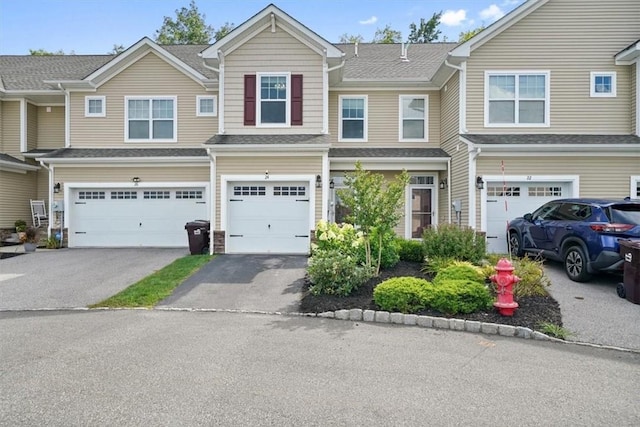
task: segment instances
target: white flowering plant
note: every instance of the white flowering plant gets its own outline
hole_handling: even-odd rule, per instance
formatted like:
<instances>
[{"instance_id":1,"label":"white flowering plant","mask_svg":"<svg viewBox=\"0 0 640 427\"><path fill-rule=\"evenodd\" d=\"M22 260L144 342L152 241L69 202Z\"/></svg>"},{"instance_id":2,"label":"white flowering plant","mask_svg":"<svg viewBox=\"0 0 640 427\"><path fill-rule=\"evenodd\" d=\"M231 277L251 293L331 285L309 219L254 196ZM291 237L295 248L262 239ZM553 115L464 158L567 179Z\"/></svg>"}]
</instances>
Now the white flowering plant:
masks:
<instances>
[{"instance_id":1,"label":"white flowering plant","mask_svg":"<svg viewBox=\"0 0 640 427\"><path fill-rule=\"evenodd\" d=\"M331 223L321 219L316 225L315 235L316 241L312 246L312 253L315 254L319 252L330 251L335 250L345 256L355 256L364 243L364 237L362 232L355 229L351 224L345 223L341 224Z\"/></svg>"}]
</instances>

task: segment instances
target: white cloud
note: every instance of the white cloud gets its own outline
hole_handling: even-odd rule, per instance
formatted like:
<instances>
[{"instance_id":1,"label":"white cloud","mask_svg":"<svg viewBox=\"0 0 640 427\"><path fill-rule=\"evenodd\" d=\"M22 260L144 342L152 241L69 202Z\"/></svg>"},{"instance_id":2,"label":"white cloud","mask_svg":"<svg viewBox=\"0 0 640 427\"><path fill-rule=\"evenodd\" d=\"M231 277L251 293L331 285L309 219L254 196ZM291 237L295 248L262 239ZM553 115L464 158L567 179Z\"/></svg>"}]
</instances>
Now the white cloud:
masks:
<instances>
[{"instance_id":1,"label":"white cloud","mask_svg":"<svg viewBox=\"0 0 640 427\"><path fill-rule=\"evenodd\" d=\"M443 13L440 20L441 23L447 26L456 26L461 25L466 18L466 11L463 9L461 9L456 11L452 10L448 10Z\"/></svg>"},{"instance_id":2,"label":"white cloud","mask_svg":"<svg viewBox=\"0 0 640 427\"><path fill-rule=\"evenodd\" d=\"M358 22L362 25L370 25L375 24L378 20L379 19L375 16L372 16L371 18L364 20Z\"/></svg>"},{"instance_id":3,"label":"white cloud","mask_svg":"<svg viewBox=\"0 0 640 427\"><path fill-rule=\"evenodd\" d=\"M483 19L493 21L497 20L503 17L505 14L500 7L495 4L491 4L489 7L480 11L480 17Z\"/></svg>"}]
</instances>

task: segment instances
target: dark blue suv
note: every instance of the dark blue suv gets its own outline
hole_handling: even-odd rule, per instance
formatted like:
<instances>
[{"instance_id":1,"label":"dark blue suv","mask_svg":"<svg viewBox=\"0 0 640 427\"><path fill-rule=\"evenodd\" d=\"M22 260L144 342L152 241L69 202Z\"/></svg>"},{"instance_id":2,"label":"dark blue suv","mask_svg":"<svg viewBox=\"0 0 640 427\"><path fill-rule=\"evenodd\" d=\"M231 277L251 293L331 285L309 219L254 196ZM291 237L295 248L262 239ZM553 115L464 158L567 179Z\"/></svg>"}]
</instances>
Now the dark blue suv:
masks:
<instances>
[{"instance_id":1,"label":"dark blue suv","mask_svg":"<svg viewBox=\"0 0 640 427\"><path fill-rule=\"evenodd\" d=\"M513 220L509 223L507 237L511 254L519 257L527 253L539 254L548 259L563 262L566 274L571 280L579 282L588 281L593 273L601 271L622 271L623 261L619 253L619 239L640 239L640 200L622 200L577 198L555 200L545 204L532 213Z\"/></svg>"}]
</instances>

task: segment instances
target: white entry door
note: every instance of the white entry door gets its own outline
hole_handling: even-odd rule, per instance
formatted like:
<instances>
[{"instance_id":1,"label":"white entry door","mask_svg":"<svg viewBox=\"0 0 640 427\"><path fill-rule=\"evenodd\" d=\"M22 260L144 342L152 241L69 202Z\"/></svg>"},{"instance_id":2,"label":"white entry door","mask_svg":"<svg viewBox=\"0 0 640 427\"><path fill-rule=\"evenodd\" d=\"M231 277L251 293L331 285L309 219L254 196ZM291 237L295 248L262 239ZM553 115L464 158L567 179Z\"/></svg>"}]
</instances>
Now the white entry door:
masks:
<instances>
[{"instance_id":1,"label":"white entry door","mask_svg":"<svg viewBox=\"0 0 640 427\"><path fill-rule=\"evenodd\" d=\"M506 234L507 223L511 220L533 211L548 201L561 198L572 197L572 184L568 182L532 182L527 181L521 182L491 183L487 183L486 193L486 207L484 211L486 216L486 223L487 251L493 253L508 253Z\"/></svg>"},{"instance_id":2,"label":"white entry door","mask_svg":"<svg viewBox=\"0 0 640 427\"><path fill-rule=\"evenodd\" d=\"M69 247L188 247L188 236L184 227L187 222L200 219L208 219L208 214L205 188L137 188L79 189L71 191L69 207Z\"/></svg>"},{"instance_id":3,"label":"white entry door","mask_svg":"<svg viewBox=\"0 0 640 427\"><path fill-rule=\"evenodd\" d=\"M227 189L227 210L226 253L308 253L310 241L310 195L308 182L230 182Z\"/></svg>"}]
</instances>

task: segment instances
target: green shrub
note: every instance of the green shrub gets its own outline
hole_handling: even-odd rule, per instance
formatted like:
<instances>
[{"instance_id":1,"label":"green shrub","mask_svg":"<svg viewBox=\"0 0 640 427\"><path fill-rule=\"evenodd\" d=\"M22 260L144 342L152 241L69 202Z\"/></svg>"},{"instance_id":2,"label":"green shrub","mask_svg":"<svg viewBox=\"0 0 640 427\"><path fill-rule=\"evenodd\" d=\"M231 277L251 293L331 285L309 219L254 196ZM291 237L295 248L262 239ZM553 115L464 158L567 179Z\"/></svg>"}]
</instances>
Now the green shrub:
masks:
<instances>
[{"instance_id":1,"label":"green shrub","mask_svg":"<svg viewBox=\"0 0 640 427\"><path fill-rule=\"evenodd\" d=\"M336 250L328 250L326 251L319 251L312 256L309 260L307 272L312 283L310 288L310 292L315 295L325 294L332 295L347 296L364 283L371 277L371 273L370 269L358 264L356 259L351 256L347 256Z\"/></svg>"},{"instance_id":2,"label":"green shrub","mask_svg":"<svg viewBox=\"0 0 640 427\"><path fill-rule=\"evenodd\" d=\"M423 235L424 253L427 258L438 257L452 258L477 264L485 257L486 251L486 241L484 237L478 235L472 228L463 228L459 227L454 224L440 224L436 227L427 228Z\"/></svg>"},{"instance_id":3,"label":"green shrub","mask_svg":"<svg viewBox=\"0 0 640 427\"><path fill-rule=\"evenodd\" d=\"M400 260L404 261L413 262L424 262L424 252L423 245L420 241L404 239L400 238L396 238L395 242L397 250Z\"/></svg>"},{"instance_id":4,"label":"green shrub","mask_svg":"<svg viewBox=\"0 0 640 427\"><path fill-rule=\"evenodd\" d=\"M466 280L442 280L441 282L427 289L428 295L429 306L434 309L446 314L468 313L488 309L494 300L488 288L482 284L474 281Z\"/></svg>"},{"instance_id":5,"label":"green shrub","mask_svg":"<svg viewBox=\"0 0 640 427\"><path fill-rule=\"evenodd\" d=\"M454 262L453 264L439 271L433 281L436 285L444 281L453 280L466 280L480 283L484 283L485 279L484 275L479 268L467 262Z\"/></svg>"},{"instance_id":6,"label":"green shrub","mask_svg":"<svg viewBox=\"0 0 640 427\"><path fill-rule=\"evenodd\" d=\"M382 249L380 267L383 269L387 269L396 265L400 259L395 243L395 235L392 231L391 233L384 233L382 240ZM378 255L379 239L377 231L374 231L371 236L371 255L374 260L375 265ZM360 264L366 264L366 254L364 245L358 246L358 260Z\"/></svg>"},{"instance_id":7,"label":"green shrub","mask_svg":"<svg viewBox=\"0 0 640 427\"><path fill-rule=\"evenodd\" d=\"M439 271L448 267L456 262L456 258L448 257L430 256L432 257L426 257L424 264L422 268L422 272L429 274L435 275Z\"/></svg>"},{"instance_id":8,"label":"green shrub","mask_svg":"<svg viewBox=\"0 0 640 427\"><path fill-rule=\"evenodd\" d=\"M357 232L351 224L342 224L330 223L321 219L316 225L315 235L316 240L312 247L312 253L319 251L323 251L336 250L340 252L344 255L356 255L363 247L363 237L361 232Z\"/></svg>"},{"instance_id":9,"label":"green shrub","mask_svg":"<svg viewBox=\"0 0 640 427\"><path fill-rule=\"evenodd\" d=\"M25 232L27 225L26 221L22 220L16 220L14 223L15 229L16 227L16 232L20 233L21 232Z\"/></svg>"},{"instance_id":10,"label":"green shrub","mask_svg":"<svg viewBox=\"0 0 640 427\"><path fill-rule=\"evenodd\" d=\"M548 292L547 288L551 285L550 281L544 272L543 263L542 259L536 259L526 256L524 257L511 260L515 269L513 273L521 279L514 287L514 297L541 296L547 296ZM490 275L495 273L495 266L500 258L509 258L509 255L500 255L492 254L487 256L490 267L482 267L486 272L490 272Z\"/></svg>"},{"instance_id":11,"label":"green shrub","mask_svg":"<svg viewBox=\"0 0 640 427\"><path fill-rule=\"evenodd\" d=\"M373 294L374 300L377 306L386 311L397 311L405 313L414 313L426 307L428 303L428 297L427 288L431 286L426 280L413 277L396 277L384 281L375 287Z\"/></svg>"}]
</instances>

